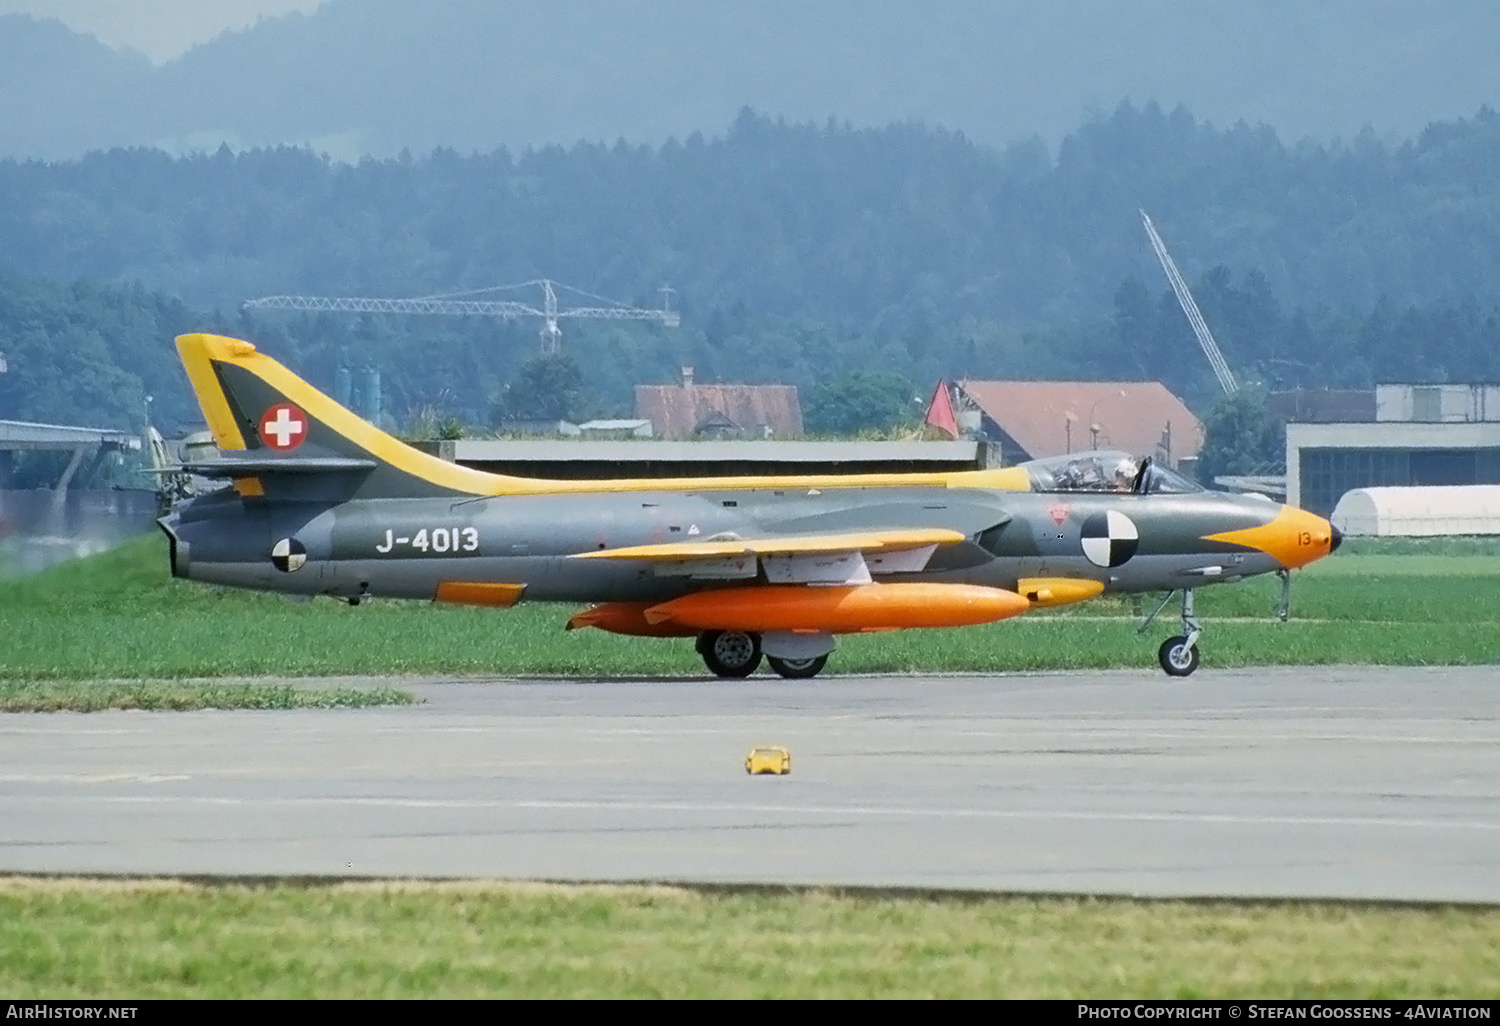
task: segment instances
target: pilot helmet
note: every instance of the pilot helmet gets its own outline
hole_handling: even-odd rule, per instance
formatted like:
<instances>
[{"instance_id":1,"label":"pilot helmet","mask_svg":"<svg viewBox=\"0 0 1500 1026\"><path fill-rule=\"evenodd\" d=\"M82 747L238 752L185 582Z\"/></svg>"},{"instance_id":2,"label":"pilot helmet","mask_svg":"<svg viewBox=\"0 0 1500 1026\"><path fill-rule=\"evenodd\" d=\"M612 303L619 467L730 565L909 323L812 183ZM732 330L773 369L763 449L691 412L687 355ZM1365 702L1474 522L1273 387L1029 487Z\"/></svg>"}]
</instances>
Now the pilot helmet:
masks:
<instances>
[{"instance_id":1,"label":"pilot helmet","mask_svg":"<svg viewBox=\"0 0 1500 1026\"><path fill-rule=\"evenodd\" d=\"M1114 469L1114 478L1117 483L1126 487L1132 485L1139 471L1136 461L1129 457L1123 457L1116 465Z\"/></svg>"}]
</instances>

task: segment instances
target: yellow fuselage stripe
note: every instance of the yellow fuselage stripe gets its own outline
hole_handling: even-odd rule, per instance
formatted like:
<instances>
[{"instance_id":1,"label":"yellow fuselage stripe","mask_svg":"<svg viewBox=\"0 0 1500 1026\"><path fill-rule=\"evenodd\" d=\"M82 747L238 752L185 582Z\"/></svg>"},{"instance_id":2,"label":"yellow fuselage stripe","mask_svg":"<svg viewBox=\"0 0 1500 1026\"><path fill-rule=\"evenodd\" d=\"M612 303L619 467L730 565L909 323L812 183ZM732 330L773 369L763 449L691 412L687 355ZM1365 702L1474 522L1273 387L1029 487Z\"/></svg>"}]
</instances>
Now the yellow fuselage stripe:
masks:
<instances>
[{"instance_id":1,"label":"yellow fuselage stripe","mask_svg":"<svg viewBox=\"0 0 1500 1026\"><path fill-rule=\"evenodd\" d=\"M273 359L258 352L247 342L213 334L181 335L176 341L191 382L220 449L245 449L245 443L211 365L216 361L245 369L303 409L311 417L393 467L439 487L476 496L504 496L633 492L777 489L840 489L894 487L935 487L1022 491L1030 489L1030 477L1022 468L907 474L892 473L855 475L700 477L598 481L545 480L499 475L464 467L412 448L348 411Z\"/></svg>"},{"instance_id":2,"label":"yellow fuselage stripe","mask_svg":"<svg viewBox=\"0 0 1500 1026\"><path fill-rule=\"evenodd\" d=\"M177 338L177 347L191 385L198 399L207 424L220 450L245 450L246 444L212 366L212 361L233 362L228 354L236 340L210 335L184 335ZM239 342L242 347L250 344Z\"/></svg>"}]
</instances>

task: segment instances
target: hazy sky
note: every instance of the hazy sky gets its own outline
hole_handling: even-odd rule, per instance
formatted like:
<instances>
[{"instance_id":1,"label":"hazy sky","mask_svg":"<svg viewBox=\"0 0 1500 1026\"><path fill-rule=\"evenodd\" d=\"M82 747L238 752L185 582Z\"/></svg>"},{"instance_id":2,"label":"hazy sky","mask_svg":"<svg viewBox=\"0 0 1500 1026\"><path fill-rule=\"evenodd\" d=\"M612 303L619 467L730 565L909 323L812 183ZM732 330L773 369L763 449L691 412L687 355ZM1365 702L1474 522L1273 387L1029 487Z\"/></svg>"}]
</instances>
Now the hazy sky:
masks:
<instances>
[{"instance_id":1,"label":"hazy sky","mask_svg":"<svg viewBox=\"0 0 1500 1026\"><path fill-rule=\"evenodd\" d=\"M107 45L133 47L160 64L225 31L253 25L257 17L279 15L293 11L312 12L322 0L0 0L0 14L30 14L36 17L55 17L77 32L92 34Z\"/></svg>"}]
</instances>

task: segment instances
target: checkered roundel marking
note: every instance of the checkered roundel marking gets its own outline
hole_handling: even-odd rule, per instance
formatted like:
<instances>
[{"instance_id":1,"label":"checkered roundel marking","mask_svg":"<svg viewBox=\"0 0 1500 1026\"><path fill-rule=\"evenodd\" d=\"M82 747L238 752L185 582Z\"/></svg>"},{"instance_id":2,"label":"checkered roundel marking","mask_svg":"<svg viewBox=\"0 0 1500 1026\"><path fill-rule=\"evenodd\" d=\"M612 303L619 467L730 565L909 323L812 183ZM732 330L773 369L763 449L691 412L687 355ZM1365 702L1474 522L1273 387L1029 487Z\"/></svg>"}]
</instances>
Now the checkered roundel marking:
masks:
<instances>
[{"instance_id":1,"label":"checkered roundel marking","mask_svg":"<svg viewBox=\"0 0 1500 1026\"><path fill-rule=\"evenodd\" d=\"M1136 526L1125 514L1112 510L1091 514L1080 527L1081 543L1084 554L1094 564L1103 567L1117 567L1128 561L1137 551L1139 536Z\"/></svg>"},{"instance_id":2,"label":"checkered roundel marking","mask_svg":"<svg viewBox=\"0 0 1500 1026\"><path fill-rule=\"evenodd\" d=\"M296 538L286 538L276 542L271 551L271 559L275 567L280 571L290 573L299 570L305 563L307 558L305 545Z\"/></svg>"}]
</instances>

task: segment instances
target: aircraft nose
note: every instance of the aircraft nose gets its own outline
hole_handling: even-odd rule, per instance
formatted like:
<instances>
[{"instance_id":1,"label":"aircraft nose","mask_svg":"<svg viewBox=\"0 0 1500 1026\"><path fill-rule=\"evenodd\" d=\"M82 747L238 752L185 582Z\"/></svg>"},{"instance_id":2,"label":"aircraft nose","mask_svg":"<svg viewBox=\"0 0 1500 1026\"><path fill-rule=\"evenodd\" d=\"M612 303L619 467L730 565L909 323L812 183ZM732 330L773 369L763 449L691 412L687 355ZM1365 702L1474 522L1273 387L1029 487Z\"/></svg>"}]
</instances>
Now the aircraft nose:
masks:
<instances>
[{"instance_id":1,"label":"aircraft nose","mask_svg":"<svg viewBox=\"0 0 1500 1026\"><path fill-rule=\"evenodd\" d=\"M1296 507L1283 506L1281 512L1267 527L1275 539L1275 544L1265 549L1287 568L1292 569L1304 566L1331 553L1336 545L1334 539L1339 536L1331 523L1324 518Z\"/></svg>"},{"instance_id":2,"label":"aircraft nose","mask_svg":"<svg viewBox=\"0 0 1500 1026\"><path fill-rule=\"evenodd\" d=\"M1344 537L1343 532L1336 527L1330 524L1331 538L1328 551L1331 554L1339 549Z\"/></svg>"},{"instance_id":3,"label":"aircraft nose","mask_svg":"<svg viewBox=\"0 0 1500 1026\"><path fill-rule=\"evenodd\" d=\"M1209 540L1224 541L1257 549L1271 556L1287 569L1299 568L1327 555L1336 547L1335 537L1340 537L1331 523L1319 516L1296 507L1281 506L1275 516L1261 526L1205 536Z\"/></svg>"},{"instance_id":4,"label":"aircraft nose","mask_svg":"<svg viewBox=\"0 0 1500 1026\"><path fill-rule=\"evenodd\" d=\"M1281 512L1269 526L1277 535L1277 543L1271 553L1288 569L1298 568L1330 554L1335 546L1336 530L1328 520L1296 507L1283 506Z\"/></svg>"}]
</instances>

